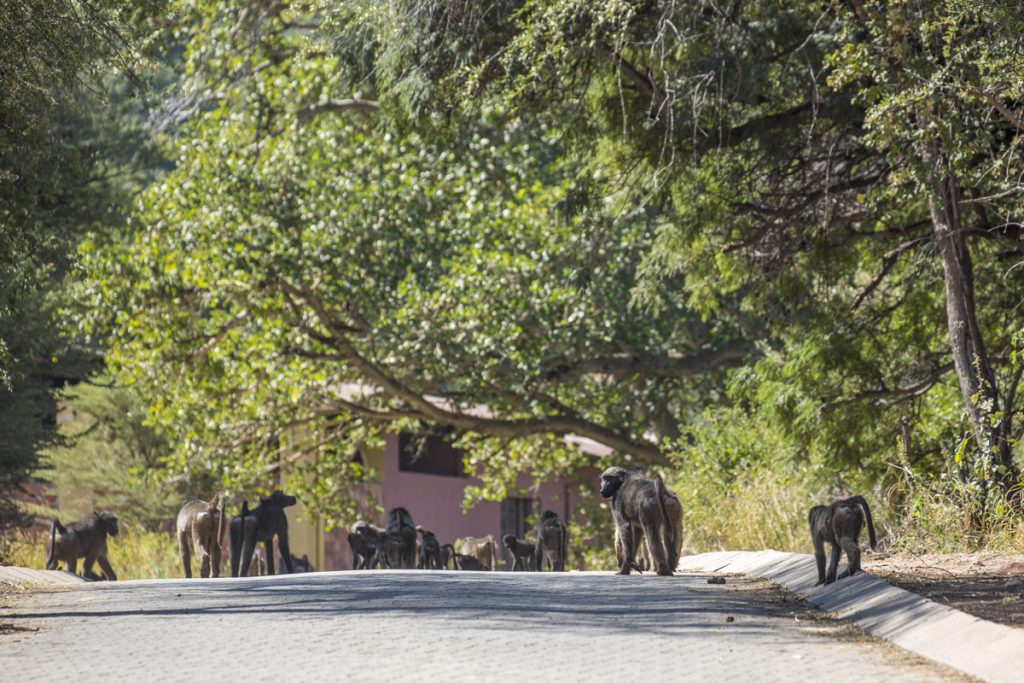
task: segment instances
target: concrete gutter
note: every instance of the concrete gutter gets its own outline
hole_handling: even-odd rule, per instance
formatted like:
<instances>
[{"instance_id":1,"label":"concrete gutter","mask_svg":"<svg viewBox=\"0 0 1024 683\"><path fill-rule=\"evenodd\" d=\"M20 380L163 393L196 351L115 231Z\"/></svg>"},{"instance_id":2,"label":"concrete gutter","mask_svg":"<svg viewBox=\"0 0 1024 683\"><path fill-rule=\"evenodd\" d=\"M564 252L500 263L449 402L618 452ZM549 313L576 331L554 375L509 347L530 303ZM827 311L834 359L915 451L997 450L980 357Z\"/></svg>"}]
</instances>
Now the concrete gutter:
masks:
<instances>
[{"instance_id":1,"label":"concrete gutter","mask_svg":"<svg viewBox=\"0 0 1024 683\"><path fill-rule=\"evenodd\" d=\"M0 566L0 583L7 583L17 585L46 585L53 586L62 585L69 586L81 584L85 581L80 577L64 571L39 570L10 566Z\"/></svg>"},{"instance_id":2,"label":"concrete gutter","mask_svg":"<svg viewBox=\"0 0 1024 683\"><path fill-rule=\"evenodd\" d=\"M859 625L871 634L892 642L916 654L953 667L977 678L994 683L1018 683L1024 679L1024 630L986 621L896 587L874 576L862 573L827 586L815 586L818 572L812 555L774 551L709 553L681 558L680 571L735 573L766 578L783 586L815 606Z\"/></svg>"}]
</instances>

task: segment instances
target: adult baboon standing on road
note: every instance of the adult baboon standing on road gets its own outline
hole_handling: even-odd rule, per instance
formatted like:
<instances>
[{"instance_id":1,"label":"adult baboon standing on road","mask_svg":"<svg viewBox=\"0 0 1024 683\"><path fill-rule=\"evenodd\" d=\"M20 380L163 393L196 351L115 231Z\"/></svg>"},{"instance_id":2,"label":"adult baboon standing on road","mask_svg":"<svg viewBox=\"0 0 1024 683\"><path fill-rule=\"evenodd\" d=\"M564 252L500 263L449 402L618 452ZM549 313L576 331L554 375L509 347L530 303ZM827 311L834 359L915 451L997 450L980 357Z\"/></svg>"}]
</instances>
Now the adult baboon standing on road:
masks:
<instances>
[{"instance_id":1,"label":"adult baboon standing on road","mask_svg":"<svg viewBox=\"0 0 1024 683\"><path fill-rule=\"evenodd\" d=\"M616 529L615 542L617 560L620 566L618 574L627 575L636 567L636 548L638 543L645 541L654 568L659 575L672 576L674 568L669 563L665 546L666 528L671 524L665 505L666 490L660 476L652 479L620 467L610 467L601 476L601 496L612 499L612 514Z\"/></svg>"},{"instance_id":2,"label":"adult baboon standing on road","mask_svg":"<svg viewBox=\"0 0 1024 683\"><path fill-rule=\"evenodd\" d=\"M665 526L662 540L665 546L669 566L673 568L677 567L681 553L683 534L682 530L683 524L683 509L678 497L663 484L660 475L655 474L653 478L662 482L662 500L669 524ZM637 550L640 560L638 564L641 569L646 570L652 568L653 564L649 555L646 543L637 543Z\"/></svg>"},{"instance_id":3,"label":"adult baboon standing on road","mask_svg":"<svg viewBox=\"0 0 1024 683\"><path fill-rule=\"evenodd\" d=\"M388 557L391 568L400 568L409 569L414 568L417 558L417 533L415 524L408 510L403 507L396 507L389 512L387 520L386 530L389 537L398 539L402 544L399 553L392 552ZM395 544L389 542L388 547L393 548Z\"/></svg>"},{"instance_id":4,"label":"adult baboon standing on road","mask_svg":"<svg viewBox=\"0 0 1024 683\"><path fill-rule=\"evenodd\" d=\"M98 562L104 578L113 582L117 578L107 558L107 536L116 537L119 532L117 518L112 514L105 512L93 512L87 519L64 526L55 518L51 525L50 542L45 567L49 570L57 569L58 563L63 562L65 570L73 574L76 572L78 558L85 557L81 576L94 580L101 578L92 571L93 564Z\"/></svg>"},{"instance_id":5,"label":"adult baboon standing on road","mask_svg":"<svg viewBox=\"0 0 1024 683\"><path fill-rule=\"evenodd\" d=\"M548 510L543 512L539 521L535 546L534 565L537 571L544 571L543 561L546 557L549 569L556 571L564 571L567 558L567 532L565 523L560 520L555 512Z\"/></svg>"},{"instance_id":6,"label":"adult baboon standing on road","mask_svg":"<svg viewBox=\"0 0 1024 683\"><path fill-rule=\"evenodd\" d=\"M248 572L256 546L260 542L264 543L268 575L274 573L273 538L277 536L279 549L290 573L295 569L291 566L291 557L288 541L288 526L284 508L297 504L296 497L275 490L269 497L261 499L260 505L249 511L247 501L243 501L241 514L231 520L229 534L231 576L246 576Z\"/></svg>"},{"instance_id":7,"label":"adult baboon standing on road","mask_svg":"<svg viewBox=\"0 0 1024 683\"><path fill-rule=\"evenodd\" d=\"M421 539L419 549L419 557L417 565L417 569L443 569L441 551L441 547L434 533L426 530L421 527L416 527L421 535Z\"/></svg>"},{"instance_id":8,"label":"adult baboon standing on road","mask_svg":"<svg viewBox=\"0 0 1024 683\"><path fill-rule=\"evenodd\" d=\"M818 581L816 585L830 584L841 578L854 575L860 568L859 534L866 519L868 525L870 546L874 550L876 546L876 535L869 507L864 498L858 495L847 499L837 501L828 506L814 506L809 513L809 523L818 571ZM837 578L836 574L842 550L847 553L848 563L846 570ZM831 555L827 573L825 569L824 542L831 543Z\"/></svg>"},{"instance_id":9,"label":"adult baboon standing on road","mask_svg":"<svg viewBox=\"0 0 1024 683\"><path fill-rule=\"evenodd\" d=\"M208 502L196 499L186 501L179 512L177 519L177 529L179 548L181 554L185 578L192 578L190 550L194 549L200 560L200 574L202 578L219 577L221 554L220 547L223 529L224 507L224 496L216 496Z\"/></svg>"}]
</instances>

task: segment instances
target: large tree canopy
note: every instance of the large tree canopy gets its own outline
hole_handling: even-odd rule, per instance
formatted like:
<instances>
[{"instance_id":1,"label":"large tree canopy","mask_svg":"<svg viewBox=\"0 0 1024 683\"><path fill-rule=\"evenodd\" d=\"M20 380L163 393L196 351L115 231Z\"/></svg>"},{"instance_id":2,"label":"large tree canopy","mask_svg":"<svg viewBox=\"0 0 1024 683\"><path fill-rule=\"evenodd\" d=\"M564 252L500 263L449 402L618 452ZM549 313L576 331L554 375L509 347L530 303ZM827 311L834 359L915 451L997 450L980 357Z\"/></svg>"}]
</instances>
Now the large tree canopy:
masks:
<instances>
[{"instance_id":1,"label":"large tree canopy","mask_svg":"<svg viewBox=\"0 0 1024 683\"><path fill-rule=\"evenodd\" d=\"M938 473L955 451L954 471L978 490L1017 482L1015 449L1022 425L1017 406L1021 238L1022 11L1004 3L580 2L248 2L197 0L183 4L174 36L186 43L186 73L168 100L165 120L178 165L147 192L129 230L86 242L83 331L106 344L122 378L138 382L177 449L171 465L245 485L286 454L317 449L333 483L360 477L353 449L388 428L456 428L473 464L504 485L525 468L543 475L576 463L552 438L570 433L590 437L641 463L664 464L708 433L692 425L770 424L792 458L874 466L875 477L899 438L905 466ZM325 501L337 485L318 490Z\"/></svg>"}]
</instances>

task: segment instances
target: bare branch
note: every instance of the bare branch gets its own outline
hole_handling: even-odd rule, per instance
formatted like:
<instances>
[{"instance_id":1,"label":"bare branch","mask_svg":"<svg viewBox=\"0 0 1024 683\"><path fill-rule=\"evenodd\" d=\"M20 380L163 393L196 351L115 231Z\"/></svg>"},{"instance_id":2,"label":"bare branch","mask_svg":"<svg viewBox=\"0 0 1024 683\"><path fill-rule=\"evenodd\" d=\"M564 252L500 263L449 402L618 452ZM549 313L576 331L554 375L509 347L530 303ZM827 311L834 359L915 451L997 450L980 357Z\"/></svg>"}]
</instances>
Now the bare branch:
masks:
<instances>
[{"instance_id":1,"label":"bare branch","mask_svg":"<svg viewBox=\"0 0 1024 683\"><path fill-rule=\"evenodd\" d=\"M298 109L296 113L297 118L304 123L320 115L338 113L348 111L357 111L365 113L373 113L379 111L381 105L376 101L353 98L351 99L329 100Z\"/></svg>"}]
</instances>

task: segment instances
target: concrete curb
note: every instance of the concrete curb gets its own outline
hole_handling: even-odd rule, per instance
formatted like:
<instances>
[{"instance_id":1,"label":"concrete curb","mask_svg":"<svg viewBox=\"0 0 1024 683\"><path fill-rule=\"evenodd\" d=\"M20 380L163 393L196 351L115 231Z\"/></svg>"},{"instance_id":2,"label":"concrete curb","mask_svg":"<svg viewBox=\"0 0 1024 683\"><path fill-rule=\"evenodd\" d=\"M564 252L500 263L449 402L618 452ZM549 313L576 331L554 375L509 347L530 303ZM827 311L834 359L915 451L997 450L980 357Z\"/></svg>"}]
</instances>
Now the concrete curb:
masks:
<instances>
[{"instance_id":1,"label":"concrete curb","mask_svg":"<svg viewBox=\"0 0 1024 683\"><path fill-rule=\"evenodd\" d=\"M893 586L874 576L862 573L827 586L815 586L818 572L812 555L772 551L754 552L725 552L709 553L681 558L679 570L746 574L766 578L783 586L817 607L854 622L873 635L890 641L916 654L953 667L977 678L994 683L1016 683L1022 680L1021 660L1024 655L1024 630L989 622Z\"/></svg>"},{"instance_id":2,"label":"concrete curb","mask_svg":"<svg viewBox=\"0 0 1024 683\"><path fill-rule=\"evenodd\" d=\"M77 585L85 582L83 578L64 571L38 570L12 566L0 566L0 583L8 583L18 585Z\"/></svg>"}]
</instances>

